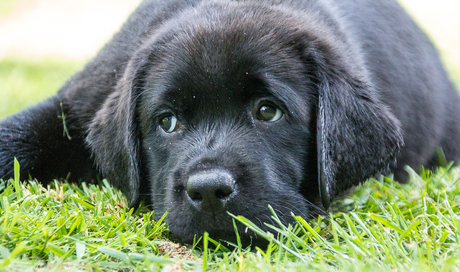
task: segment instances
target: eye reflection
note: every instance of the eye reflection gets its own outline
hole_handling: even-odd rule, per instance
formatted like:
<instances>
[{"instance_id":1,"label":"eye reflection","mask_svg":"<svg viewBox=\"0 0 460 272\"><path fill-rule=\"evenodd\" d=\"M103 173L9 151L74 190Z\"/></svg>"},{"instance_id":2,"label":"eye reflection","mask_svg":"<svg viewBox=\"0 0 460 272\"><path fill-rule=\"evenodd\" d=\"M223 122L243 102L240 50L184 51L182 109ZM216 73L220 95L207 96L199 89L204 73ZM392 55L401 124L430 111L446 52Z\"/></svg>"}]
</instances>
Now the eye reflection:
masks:
<instances>
[{"instance_id":1,"label":"eye reflection","mask_svg":"<svg viewBox=\"0 0 460 272\"><path fill-rule=\"evenodd\" d=\"M164 131L168 133L169 133L173 132L178 129L179 125L176 117L172 116L173 115L170 115L166 116L160 117L159 124Z\"/></svg>"},{"instance_id":2,"label":"eye reflection","mask_svg":"<svg viewBox=\"0 0 460 272\"><path fill-rule=\"evenodd\" d=\"M277 121L278 120L283 116L282 111L278 108L272 105L264 104L258 108L258 110L256 114L256 118L262 121L273 122Z\"/></svg>"}]
</instances>

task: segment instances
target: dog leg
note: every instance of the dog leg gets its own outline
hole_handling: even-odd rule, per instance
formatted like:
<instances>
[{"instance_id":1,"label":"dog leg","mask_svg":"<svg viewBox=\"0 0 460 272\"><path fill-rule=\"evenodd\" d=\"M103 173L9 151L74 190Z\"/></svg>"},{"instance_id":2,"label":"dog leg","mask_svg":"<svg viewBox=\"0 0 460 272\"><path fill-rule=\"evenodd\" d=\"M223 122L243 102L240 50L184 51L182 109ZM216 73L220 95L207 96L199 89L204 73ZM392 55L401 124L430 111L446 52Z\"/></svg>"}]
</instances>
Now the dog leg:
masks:
<instances>
[{"instance_id":1,"label":"dog leg","mask_svg":"<svg viewBox=\"0 0 460 272\"><path fill-rule=\"evenodd\" d=\"M0 179L12 178L14 173L13 164L15 157L19 161L21 178L23 179L29 175L33 178L37 178L41 182L46 184L56 178L67 178L72 181L79 178L89 181L96 177L96 170L90 157L90 153L83 140L84 136L82 129L78 129L66 115L66 106L57 95L33 107L0 121Z\"/></svg>"}]
</instances>

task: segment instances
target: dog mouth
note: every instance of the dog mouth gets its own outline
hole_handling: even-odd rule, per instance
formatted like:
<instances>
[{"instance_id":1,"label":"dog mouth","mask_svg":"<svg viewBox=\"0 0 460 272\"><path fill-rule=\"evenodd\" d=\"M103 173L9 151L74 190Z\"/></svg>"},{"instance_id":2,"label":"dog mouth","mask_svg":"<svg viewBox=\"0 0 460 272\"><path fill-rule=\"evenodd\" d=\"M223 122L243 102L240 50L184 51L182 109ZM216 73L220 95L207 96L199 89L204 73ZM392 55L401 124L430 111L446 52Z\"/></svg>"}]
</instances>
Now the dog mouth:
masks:
<instances>
[{"instance_id":1,"label":"dog mouth","mask_svg":"<svg viewBox=\"0 0 460 272\"><path fill-rule=\"evenodd\" d=\"M269 241L238 220L236 216L242 216L250 221L265 233L270 232L276 237L276 233L267 225L277 225L272 218L273 214L268 206L273 204L282 223L286 225L295 223L289 208L293 206L280 192L279 197L274 197L273 193L267 194L261 193L250 193L254 190L248 190L247 184L236 182L234 177L230 172L220 169L213 169L194 173L188 176L186 184L175 188L166 219L169 228L170 236L176 242L193 245L202 243L201 237L207 232L210 238L227 247L246 246L265 248ZM305 208L299 200L299 207ZM271 195L273 199L268 199L266 195Z\"/></svg>"},{"instance_id":2,"label":"dog mouth","mask_svg":"<svg viewBox=\"0 0 460 272\"><path fill-rule=\"evenodd\" d=\"M240 241L246 245L252 244L255 239L255 234L240 223L235 221L230 214L240 215L244 209L250 210L250 205L247 206L243 203L247 202L245 195L240 192L244 186L238 182L234 174L223 168L213 168L215 167L190 172L183 176L175 185L165 199L166 209L168 212L166 219L169 229L171 238L179 243L194 244L206 231L214 241L229 242L225 244L238 244L237 236L240 236Z\"/></svg>"},{"instance_id":3,"label":"dog mouth","mask_svg":"<svg viewBox=\"0 0 460 272\"><path fill-rule=\"evenodd\" d=\"M205 169L188 174L181 183L174 187L172 197L175 203L170 208L167 220L169 224L171 234L176 241L184 243L191 243L205 232L209 233L211 237L222 239L229 239L236 237L231 216L228 213L236 210L235 204L238 200L238 185L230 172L222 169Z\"/></svg>"},{"instance_id":4,"label":"dog mouth","mask_svg":"<svg viewBox=\"0 0 460 272\"><path fill-rule=\"evenodd\" d=\"M186 222L183 218L182 222L178 222L176 217L175 220L168 219L170 238L174 241L182 244L197 245L202 245L204 233L206 232L212 240L218 242L226 247L235 247L239 246L246 247L251 246L266 247L269 242L246 226L241 223L230 215L232 212L227 212L214 216L202 214L194 217L191 221ZM268 228L263 231L267 232ZM187 228L183 226L187 224ZM213 245L213 242L208 243Z\"/></svg>"}]
</instances>

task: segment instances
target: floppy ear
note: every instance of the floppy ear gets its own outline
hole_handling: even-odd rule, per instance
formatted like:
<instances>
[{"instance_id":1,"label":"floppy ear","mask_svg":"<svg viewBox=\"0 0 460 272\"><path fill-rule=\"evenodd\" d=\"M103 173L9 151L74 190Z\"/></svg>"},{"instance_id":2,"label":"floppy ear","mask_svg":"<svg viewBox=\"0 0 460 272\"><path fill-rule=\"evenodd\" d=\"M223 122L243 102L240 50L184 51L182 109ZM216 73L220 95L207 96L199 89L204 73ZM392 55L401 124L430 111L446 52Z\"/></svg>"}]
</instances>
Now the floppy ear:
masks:
<instances>
[{"instance_id":1,"label":"floppy ear","mask_svg":"<svg viewBox=\"0 0 460 272\"><path fill-rule=\"evenodd\" d=\"M317 112L317 149L318 177L320 196L323 206L327 209L332 198L350 188L369 178L388 171L390 164L395 163L395 158L403 144L403 140L399 121L379 99L372 87L348 73L348 70L337 64L317 63L318 97Z\"/></svg>"},{"instance_id":2,"label":"floppy ear","mask_svg":"<svg viewBox=\"0 0 460 272\"><path fill-rule=\"evenodd\" d=\"M115 187L121 190L128 200L131 206L139 205L142 175L142 163L141 136L136 105L139 94L143 88L143 81L145 70L147 66L150 50L141 50L131 59L124 73L124 76L119 81L113 93L110 94L100 109L96 114L90 127L86 141L91 148L93 156L100 170L105 178Z\"/></svg>"}]
</instances>

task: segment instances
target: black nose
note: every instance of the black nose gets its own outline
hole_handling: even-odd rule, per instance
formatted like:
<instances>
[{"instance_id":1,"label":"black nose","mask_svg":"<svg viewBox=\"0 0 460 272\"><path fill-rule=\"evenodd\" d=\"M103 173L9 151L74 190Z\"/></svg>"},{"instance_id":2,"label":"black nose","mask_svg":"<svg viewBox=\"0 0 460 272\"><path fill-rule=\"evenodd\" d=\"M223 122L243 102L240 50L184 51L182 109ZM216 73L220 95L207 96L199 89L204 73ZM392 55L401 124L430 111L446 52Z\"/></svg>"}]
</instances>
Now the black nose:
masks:
<instances>
[{"instance_id":1,"label":"black nose","mask_svg":"<svg viewBox=\"0 0 460 272\"><path fill-rule=\"evenodd\" d=\"M191 175L188 180L186 188L188 196L189 196L195 206L199 206L199 209L216 211L224 207L227 201L234 191L235 186L235 182L231 174L222 170L215 170L211 171L206 171Z\"/></svg>"}]
</instances>

